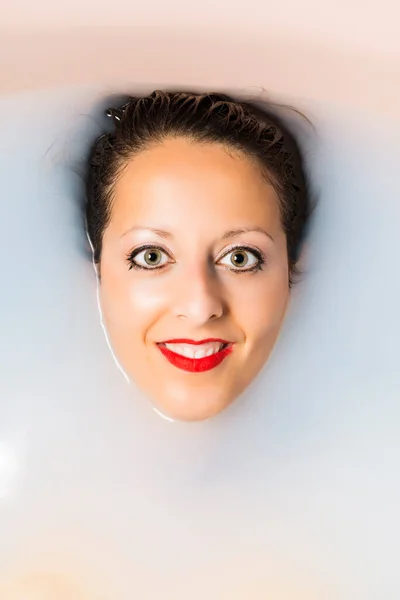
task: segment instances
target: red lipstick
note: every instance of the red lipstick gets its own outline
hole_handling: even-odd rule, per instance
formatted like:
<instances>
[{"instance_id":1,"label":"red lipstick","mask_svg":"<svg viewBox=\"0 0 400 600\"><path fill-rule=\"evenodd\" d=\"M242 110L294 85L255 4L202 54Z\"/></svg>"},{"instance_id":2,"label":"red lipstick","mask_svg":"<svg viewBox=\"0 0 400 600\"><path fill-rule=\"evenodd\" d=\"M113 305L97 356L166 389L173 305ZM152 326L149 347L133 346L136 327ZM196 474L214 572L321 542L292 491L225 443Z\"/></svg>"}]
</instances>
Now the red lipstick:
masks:
<instances>
[{"instance_id":1,"label":"red lipstick","mask_svg":"<svg viewBox=\"0 0 400 600\"><path fill-rule=\"evenodd\" d=\"M178 368L185 371L198 373L210 370L220 365L225 358L233 351L233 344L225 340L213 338L210 338L198 341L186 339L179 339L169 340L159 344L157 346L166 359L173 365ZM200 345L211 342L216 342L224 345L221 350L208 356L200 358L192 358L180 355L174 352L165 346L165 344L185 344Z\"/></svg>"}]
</instances>

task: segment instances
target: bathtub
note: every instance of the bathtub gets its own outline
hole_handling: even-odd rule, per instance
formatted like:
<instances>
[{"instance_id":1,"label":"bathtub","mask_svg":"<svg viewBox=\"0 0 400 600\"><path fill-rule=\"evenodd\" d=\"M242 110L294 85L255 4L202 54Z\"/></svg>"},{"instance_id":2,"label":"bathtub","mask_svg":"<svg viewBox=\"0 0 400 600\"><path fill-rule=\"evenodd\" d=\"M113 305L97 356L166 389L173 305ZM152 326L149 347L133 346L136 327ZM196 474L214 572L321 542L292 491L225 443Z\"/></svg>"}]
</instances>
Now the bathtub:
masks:
<instances>
[{"instance_id":1,"label":"bathtub","mask_svg":"<svg viewBox=\"0 0 400 600\"><path fill-rule=\"evenodd\" d=\"M400 592L399 549L400 370L398 364L400 281L398 276L400 157L399 147L400 49L395 3L385 0L375 7L350 1L344 6L292 1L282 7L259 3L208 5L190 10L177 0L140 7L71 2L62 13L58 5L12 3L0 25L1 190L0 251L0 598L6 600L133 600L266 600L355 600L397 600ZM300 132L318 206L307 242L302 281L295 287L281 338L268 365L244 396L220 416L205 422L187 424L164 419L117 371L98 320L95 274L87 252L81 214L84 199L80 175L89 142L104 128L103 110L110 96L165 87L228 90L246 94L262 94L296 106L310 118L315 129Z\"/></svg>"}]
</instances>

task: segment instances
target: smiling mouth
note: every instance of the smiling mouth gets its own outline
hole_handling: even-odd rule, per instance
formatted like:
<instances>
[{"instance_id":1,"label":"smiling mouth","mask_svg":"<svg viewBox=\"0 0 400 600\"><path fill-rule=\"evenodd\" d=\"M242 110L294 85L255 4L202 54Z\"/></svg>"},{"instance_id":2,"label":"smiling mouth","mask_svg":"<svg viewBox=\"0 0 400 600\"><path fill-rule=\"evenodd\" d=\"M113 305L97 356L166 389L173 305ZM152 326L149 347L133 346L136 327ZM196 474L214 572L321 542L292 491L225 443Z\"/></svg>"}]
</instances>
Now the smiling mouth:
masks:
<instances>
[{"instance_id":1,"label":"smiling mouth","mask_svg":"<svg viewBox=\"0 0 400 600\"><path fill-rule=\"evenodd\" d=\"M197 341L189 340L172 340L156 344L163 355L171 364L180 369L189 372L204 372L215 368L221 364L223 360L229 356L233 349L233 343L217 339Z\"/></svg>"}]
</instances>

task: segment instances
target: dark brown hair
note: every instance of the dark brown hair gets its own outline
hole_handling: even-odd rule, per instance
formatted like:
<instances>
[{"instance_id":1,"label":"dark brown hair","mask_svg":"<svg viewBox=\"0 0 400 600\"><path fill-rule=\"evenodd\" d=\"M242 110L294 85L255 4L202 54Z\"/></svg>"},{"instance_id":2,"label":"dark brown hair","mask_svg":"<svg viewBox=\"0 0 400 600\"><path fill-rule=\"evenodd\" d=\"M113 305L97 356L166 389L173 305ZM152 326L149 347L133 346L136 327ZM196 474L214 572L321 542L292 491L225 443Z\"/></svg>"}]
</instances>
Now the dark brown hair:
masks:
<instances>
[{"instance_id":1,"label":"dark brown hair","mask_svg":"<svg viewBox=\"0 0 400 600\"><path fill-rule=\"evenodd\" d=\"M279 200L282 226L286 235L291 281L296 269L300 247L312 208L308 183L302 153L294 135L277 115L273 104L236 101L227 95L216 93L200 94L193 93L155 91L146 97L131 97L119 108L108 109L107 114L114 122L114 131L105 134L96 140L91 149L86 179L86 223L88 235L93 248L94 260L97 264L101 259L102 237L111 215L114 186L125 165L135 154L152 144L161 142L168 137L177 136L189 138L194 141L220 143L237 150L256 160L277 193Z\"/></svg>"}]
</instances>

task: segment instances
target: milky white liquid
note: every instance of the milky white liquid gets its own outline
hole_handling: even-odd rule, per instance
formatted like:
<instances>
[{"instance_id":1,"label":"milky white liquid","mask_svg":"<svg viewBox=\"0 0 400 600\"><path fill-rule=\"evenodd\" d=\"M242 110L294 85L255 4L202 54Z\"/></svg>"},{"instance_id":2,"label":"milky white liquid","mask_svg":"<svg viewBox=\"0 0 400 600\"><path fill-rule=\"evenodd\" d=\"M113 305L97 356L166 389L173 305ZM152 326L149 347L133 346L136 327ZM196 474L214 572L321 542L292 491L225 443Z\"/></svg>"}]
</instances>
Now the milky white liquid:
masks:
<instances>
[{"instance_id":1,"label":"milky white liquid","mask_svg":"<svg viewBox=\"0 0 400 600\"><path fill-rule=\"evenodd\" d=\"M122 375L111 356L99 319L94 270L86 256L78 203L81 187L70 166L80 161L102 122L97 100L102 91L66 90L4 98L0 102L1 142L0 157L0 600L81 600L215 600L397 600L400 593L398 569L399 510L400 406L399 334L400 330L400 278L398 274L400 203L399 125L361 117L310 103L308 113L318 132L306 141L314 185L320 188L319 207L308 243L307 274L295 289L282 336L266 369L246 394L227 411L208 422L187 424L164 420Z\"/></svg>"}]
</instances>

